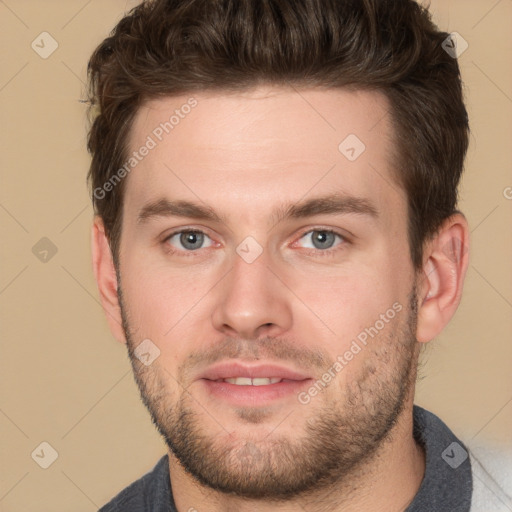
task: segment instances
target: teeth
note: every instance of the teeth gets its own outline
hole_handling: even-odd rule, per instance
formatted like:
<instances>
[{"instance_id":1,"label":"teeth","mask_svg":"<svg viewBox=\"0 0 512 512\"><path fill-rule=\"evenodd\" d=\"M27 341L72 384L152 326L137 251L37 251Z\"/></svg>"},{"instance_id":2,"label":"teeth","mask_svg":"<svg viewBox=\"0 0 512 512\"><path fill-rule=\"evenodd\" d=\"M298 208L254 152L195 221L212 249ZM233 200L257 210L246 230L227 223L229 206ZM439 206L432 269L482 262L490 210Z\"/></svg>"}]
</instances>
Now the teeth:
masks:
<instances>
[{"instance_id":1,"label":"teeth","mask_svg":"<svg viewBox=\"0 0 512 512\"><path fill-rule=\"evenodd\" d=\"M281 381L283 379L277 378L255 378L253 379L252 380L252 384L255 386L265 385L277 383Z\"/></svg>"},{"instance_id":2,"label":"teeth","mask_svg":"<svg viewBox=\"0 0 512 512\"><path fill-rule=\"evenodd\" d=\"M252 383L251 378L243 377L240 377L236 378L232 378L224 379L224 381L232 384L241 385L252 385Z\"/></svg>"},{"instance_id":3,"label":"teeth","mask_svg":"<svg viewBox=\"0 0 512 512\"><path fill-rule=\"evenodd\" d=\"M282 381L284 379L278 378L253 378L253 379L245 377L235 377L233 378L228 378L220 380L233 384L238 385L248 385L259 386L272 384L277 383Z\"/></svg>"}]
</instances>

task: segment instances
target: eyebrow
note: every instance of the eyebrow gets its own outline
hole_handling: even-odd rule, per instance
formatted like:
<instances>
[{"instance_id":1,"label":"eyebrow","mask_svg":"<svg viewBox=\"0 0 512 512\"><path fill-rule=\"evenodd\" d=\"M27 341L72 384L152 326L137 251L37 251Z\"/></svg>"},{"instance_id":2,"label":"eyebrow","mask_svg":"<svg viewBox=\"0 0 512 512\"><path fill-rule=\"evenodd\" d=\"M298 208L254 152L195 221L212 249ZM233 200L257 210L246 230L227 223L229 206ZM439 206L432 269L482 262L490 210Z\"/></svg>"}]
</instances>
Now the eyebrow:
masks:
<instances>
[{"instance_id":1,"label":"eyebrow","mask_svg":"<svg viewBox=\"0 0 512 512\"><path fill-rule=\"evenodd\" d=\"M380 212L371 201L365 198L345 194L335 193L329 195L307 199L295 204L294 203L282 205L275 209L271 216L272 226L287 219L300 219L318 215L331 215L354 214L367 216L375 220L379 219ZM211 208L191 201L183 200L172 201L162 198L151 202L142 207L137 218L138 223L143 224L155 218L172 216L205 220L221 223L227 223L226 217L218 214Z\"/></svg>"}]
</instances>

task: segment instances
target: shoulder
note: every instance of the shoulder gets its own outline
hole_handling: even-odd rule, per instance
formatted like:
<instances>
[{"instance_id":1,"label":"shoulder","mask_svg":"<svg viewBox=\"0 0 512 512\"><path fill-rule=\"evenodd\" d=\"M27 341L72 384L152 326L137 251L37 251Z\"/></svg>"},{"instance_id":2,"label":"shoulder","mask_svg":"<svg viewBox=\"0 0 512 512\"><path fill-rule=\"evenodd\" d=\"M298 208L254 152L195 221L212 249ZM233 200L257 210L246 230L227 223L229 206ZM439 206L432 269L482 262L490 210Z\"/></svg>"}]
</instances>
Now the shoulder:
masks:
<instances>
[{"instance_id":1,"label":"shoulder","mask_svg":"<svg viewBox=\"0 0 512 512\"><path fill-rule=\"evenodd\" d=\"M512 508L512 448L508 447L493 445L474 444L468 443L468 448L471 464L473 480L473 489L471 507L471 512L510 512Z\"/></svg>"},{"instance_id":2,"label":"shoulder","mask_svg":"<svg viewBox=\"0 0 512 512\"><path fill-rule=\"evenodd\" d=\"M98 512L141 512L148 510L148 506L153 506L158 503L169 505L170 499L170 485L168 463L168 455L164 455L150 471L118 493L112 500L100 508Z\"/></svg>"}]
</instances>

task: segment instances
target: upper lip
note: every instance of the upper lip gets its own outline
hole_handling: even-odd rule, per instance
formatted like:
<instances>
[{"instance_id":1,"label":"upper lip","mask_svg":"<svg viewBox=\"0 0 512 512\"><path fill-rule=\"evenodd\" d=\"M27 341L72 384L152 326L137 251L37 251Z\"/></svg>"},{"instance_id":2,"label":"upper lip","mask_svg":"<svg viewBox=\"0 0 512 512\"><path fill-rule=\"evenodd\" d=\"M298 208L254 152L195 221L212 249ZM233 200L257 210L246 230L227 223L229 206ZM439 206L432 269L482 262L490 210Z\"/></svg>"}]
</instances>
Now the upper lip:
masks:
<instances>
[{"instance_id":1,"label":"upper lip","mask_svg":"<svg viewBox=\"0 0 512 512\"><path fill-rule=\"evenodd\" d=\"M285 367L270 363L254 365L248 365L233 361L231 362L226 362L214 365L208 368L205 372L200 375L199 379L216 380L237 377L260 378L270 377L292 380L304 380L310 377L299 372Z\"/></svg>"}]
</instances>

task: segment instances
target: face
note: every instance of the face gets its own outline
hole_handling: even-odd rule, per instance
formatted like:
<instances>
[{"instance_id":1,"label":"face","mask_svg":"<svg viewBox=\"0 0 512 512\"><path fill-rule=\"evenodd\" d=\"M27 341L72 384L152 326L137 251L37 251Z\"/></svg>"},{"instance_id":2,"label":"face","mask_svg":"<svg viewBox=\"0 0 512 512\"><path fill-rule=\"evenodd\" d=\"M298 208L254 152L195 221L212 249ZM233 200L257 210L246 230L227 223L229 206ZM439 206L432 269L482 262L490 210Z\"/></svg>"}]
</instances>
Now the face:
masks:
<instances>
[{"instance_id":1,"label":"face","mask_svg":"<svg viewBox=\"0 0 512 512\"><path fill-rule=\"evenodd\" d=\"M206 486L247 497L276 500L285 499L346 479L376 455L407 405L411 405L418 344L415 339L417 311L415 281L408 245L406 196L392 177L392 131L385 98L377 92L260 88L240 94L203 93L151 101L139 110L132 129L129 151L138 151L139 160L126 179L118 274L118 290L129 354L144 403L179 464ZM145 356L139 360L137 349L142 340Z\"/></svg>"}]
</instances>

